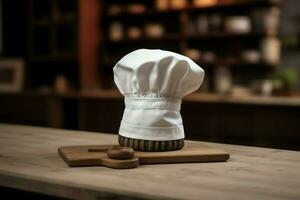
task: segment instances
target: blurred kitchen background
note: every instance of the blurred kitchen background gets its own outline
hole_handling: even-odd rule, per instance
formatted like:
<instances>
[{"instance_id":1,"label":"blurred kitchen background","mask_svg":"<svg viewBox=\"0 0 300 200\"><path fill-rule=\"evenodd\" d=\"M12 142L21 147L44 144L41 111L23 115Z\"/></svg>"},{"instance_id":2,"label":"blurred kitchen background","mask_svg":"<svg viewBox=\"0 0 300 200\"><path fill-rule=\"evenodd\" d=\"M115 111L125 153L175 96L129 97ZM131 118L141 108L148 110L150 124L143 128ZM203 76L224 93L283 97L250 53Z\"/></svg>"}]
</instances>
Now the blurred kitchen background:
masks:
<instances>
[{"instance_id":1,"label":"blurred kitchen background","mask_svg":"<svg viewBox=\"0 0 300 200\"><path fill-rule=\"evenodd\" d=\"M300 15L300 1L292 0L105 0L0 0L0 123L11 123L113 133L117 134L124 107L122 96L118 92L113 82L112 68L121 57L137 48L156 48L174 51L190 57L206 71L205 79L199 91L183 99L182 113L187 139L300 150Z\"/></svg>"}]
</instances>

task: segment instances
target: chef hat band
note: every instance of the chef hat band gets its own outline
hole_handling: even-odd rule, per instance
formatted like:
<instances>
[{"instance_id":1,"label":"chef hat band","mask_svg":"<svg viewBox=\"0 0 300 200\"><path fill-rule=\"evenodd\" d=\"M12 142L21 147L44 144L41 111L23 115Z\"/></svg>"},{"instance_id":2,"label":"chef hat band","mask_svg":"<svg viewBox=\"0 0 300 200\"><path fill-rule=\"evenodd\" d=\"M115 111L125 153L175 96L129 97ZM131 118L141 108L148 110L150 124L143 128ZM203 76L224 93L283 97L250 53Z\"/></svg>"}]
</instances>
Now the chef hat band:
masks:
<instances>
[{"instance_id":1,"label":"chef hat band","mask_svg":"<svg viewBox=\"0 0 300 200\"><path fill-rule=\"evenodd\" d=\"M180 111L181 107L181 101L180 99L162 98L135 98L125 97L125 103L126 109L131 109L150 110L171 110Z\"/></svg>"}]
</instances>

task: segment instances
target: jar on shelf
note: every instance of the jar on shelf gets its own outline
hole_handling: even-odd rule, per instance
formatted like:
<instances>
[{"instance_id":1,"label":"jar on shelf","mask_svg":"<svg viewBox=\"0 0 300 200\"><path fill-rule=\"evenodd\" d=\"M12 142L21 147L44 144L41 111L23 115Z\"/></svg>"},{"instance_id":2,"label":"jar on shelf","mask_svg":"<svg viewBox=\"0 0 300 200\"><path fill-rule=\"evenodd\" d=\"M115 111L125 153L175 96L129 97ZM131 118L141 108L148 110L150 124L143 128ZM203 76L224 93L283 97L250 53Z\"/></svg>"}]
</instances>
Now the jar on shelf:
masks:
<instances>
[{"instance_id":1,"label":"jar on shelf","mask_svg":"<svg viewBox=\"0 0 300 200\"><path fill-rule=\"evenodd\" d=\"M281 50L281 44L279 39L275 37L267 37L261 41L261 60L264 62L272 64L277 64L280 62Z\"/></svg>"},{"instance_id":2,"label":"jar on shelf","mask_svg":"<svg viewBox=\"0 0 300 200\"><path fill-rule=\"evenodd\" d=\"M208 32L209 23L208 20L208 16L204 15L199 15L196 19L196 24L197 32L200 34L207 34Z\"/></svg>"},{"instance_id":3,"label":"jar on shelf","mask_svg":"<svg viewBox=\"0 0 300 200\"><path fill-rule=\"evenodd\" d=\"M266 34L271 35L276 35L278 31L280 20L280 9L276 7L273 7L266 10L263 15L263 27Z\"/></svg>"},{"instance_id":4,"label":"jar on shelf","mask_svg":"<svg viewBox=\"0 0 300 200\"><path fill-rule=\"evenodd\" d=\"M140 27L136 26L132 26L128 28L127 33L129 39L137 39L142 37L142 31Z\"/></svg>"},{"instance_id":5,"label":"jar on shelf","mask_svg":"<svg viewBox=\"0 0 300 200\"><path fill-rule=\"evenodd\" d=\"M243 34L251 32L251 21L249 17L247 16L229 16L231 17L227 17L225 21L225 28L226 32L230 33L239 34Z\"/></svg>"},{"instance_id":6,"label":"jar on shelf","mask_svg":"<svg viewBox=\"0 0 300 200\"><path fill-rule=\"evenodd\" d=\"M148 37L153 38L158 38L162 37L165 31L164 32L164 28L161 24L157 23L148 23L150 24L146 24L145 28L145 32Z\"/></svg>"},{"instance_id":7,"label":"jar on shelf","mask_svg":"<svg viewBox=\"0 0 300 200\"><path fill-rule=\"evenodd\" d=\"M187 7L187 0L171 0L170 3L171 8L174 9L185 9L183 8Z\"/></svg>"},{"instance_id":8,"label":"jar on shelf","mask_svg":"<svg viewBox=\"0 0 300 200\"><path fill-rule=\"evenodd\" d=\"M223 66L216 66L214 74L214 87L216 92L222 94L227 94L230 92L232 85L232 79L230 69L227 68L229 67Z\"/></svg>"},{"instance_id":9,"label":"jar on shelf","mask_svg":"<svg viewBox=\"0 0 300 200\"><path fill-rule=\"evenodd\" d=\"M169 8L169 2L170 4L169 0L156 0L155 2L155 6L157 10L168 10Z\"/></svg>"},{"instance_id":10,"label":"jar on shelf","mask_svg":"<svg viewBox=\"0 0 300 200\"><path fill-rule=\"evenodd\" d=\"M122 40L124 36L123 27L122 23L118 22L114 22L110 25L109 30L109 38L113 41L117 41Z\"/></svg>"}]
</instances>

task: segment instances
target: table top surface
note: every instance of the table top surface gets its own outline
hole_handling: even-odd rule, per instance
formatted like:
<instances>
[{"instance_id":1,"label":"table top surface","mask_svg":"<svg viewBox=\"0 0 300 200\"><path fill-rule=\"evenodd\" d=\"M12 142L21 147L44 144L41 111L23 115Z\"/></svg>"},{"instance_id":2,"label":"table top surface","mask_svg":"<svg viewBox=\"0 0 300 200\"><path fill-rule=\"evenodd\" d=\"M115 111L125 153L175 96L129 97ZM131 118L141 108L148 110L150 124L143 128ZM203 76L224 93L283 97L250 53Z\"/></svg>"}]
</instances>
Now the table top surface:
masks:
<instances>
[{"instance_id":1,"label":"table top surface","mask_svg":"<svg viewBox=\"0 0 300 200\"><path fill-rule=\"evenodd\" d=\"M57 129L0 124L0 186L9 187L61 197L79 199L94 199L98 198L113 199L119 198L155 199L270 199L300 199L300 152L272 149L202 142L208 146L224 149L230 153L232 158L227 162L168 164L142 165L134 169L120 170L103 167L93 167L69 168L58 155L57 150L58 146L73 145L104 144L112 144L117 142L117 135L79 131L72 131Z\"/></svg>"}]
</instances>

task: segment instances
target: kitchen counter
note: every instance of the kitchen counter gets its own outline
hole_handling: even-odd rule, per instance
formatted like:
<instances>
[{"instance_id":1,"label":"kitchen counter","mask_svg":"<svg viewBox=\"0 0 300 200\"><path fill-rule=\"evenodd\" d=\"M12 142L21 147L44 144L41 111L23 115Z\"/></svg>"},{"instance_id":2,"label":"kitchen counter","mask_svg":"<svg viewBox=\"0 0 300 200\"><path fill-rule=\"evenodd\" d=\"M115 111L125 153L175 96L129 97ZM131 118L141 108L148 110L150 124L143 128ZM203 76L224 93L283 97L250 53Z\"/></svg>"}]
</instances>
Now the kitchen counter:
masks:
<instances>
[{"instance_id":1,"label":"kitchen counter","mask_svg":"<svg viewBox=\"0 0 300 200\"><path fill-rule=\"evenodd\" d=\"M211 93L202 93L196 92L191 94L184 97L183 102L205 103L220 104L236 104L265 106L277 106L300 107L300 95L290 96L269 96L247 95L231 95ZM79 99L83 100L88 99L114 99L122 101L124 97L116 90L97 90L93 91L83 91L63 93L51 93L43 92L31 91L16 93L0 93L0 96L17 96L15 97L24 96L46 96L50 98L59 99Z\"/></svg>"},{"instance_id":2,"label":"kitchen counter","mask_svg":"<svg viewBox=\"0 0 300 200\"><path fill-rule=\"evenodd\" d=\"M140 199L252 199L300 199L300 152L272 149L202 142L207 145L226 150L232 155L228 162L208 163L201 163L142 165L135 169L119 170L102 167L69 168L57 154L57 147L66 145L107 144L116 143L117 135L97 133L25 126L0 124L0 186L12 188L65 198L82 199L130 199L134 197Z\"/></svg>"}]
</instances>

